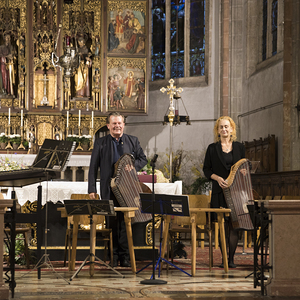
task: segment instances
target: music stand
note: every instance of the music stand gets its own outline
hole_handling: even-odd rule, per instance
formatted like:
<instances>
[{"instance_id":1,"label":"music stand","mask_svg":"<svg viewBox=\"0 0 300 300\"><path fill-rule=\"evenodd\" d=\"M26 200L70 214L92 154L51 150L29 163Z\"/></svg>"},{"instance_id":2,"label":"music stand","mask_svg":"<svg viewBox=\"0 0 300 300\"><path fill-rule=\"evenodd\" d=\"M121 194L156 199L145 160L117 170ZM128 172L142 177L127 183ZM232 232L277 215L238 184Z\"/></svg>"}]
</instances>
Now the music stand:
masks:
<instances>
[{"instance_id":1,"label":"music stand","mask_svg":"<svg viewBox=\"0 0 300 300\"><path fill-rule=\"evenodd\" d=\"M183 216L189 216L188 195L175 195L159 194L155 194L155 198L153 202L153 194L145 193L140 193L141 207L142 213L150 213L162 215ZM153 273L150 280L144 280L140 282L143 284L156 284L155 277L155 271L158 265L159 267L159 277L160 275L160 263L163 261L172 266L176 268L189 276L193 276L183 270L162 257L161 254L161 247L162 231L161 227L160 247L159 256L156 260L157 261L155 266L153 269ZM155 251L155 241L153 237L153 251ZM137 274L149 266L151 263L137 272ZM154 233L154 224L152 230Z\"/></svg>"},{"instance_id":2,"label":"music stand","mask_svg":"<svg viewBox=\"0 0 300 300\"><path fill-rule=\"evenodd\" d=\"M110 216L115 215L113 200L64 200L64 203L68 216L77 215L89 215L90 220L90 253L85 259L70 279L71 282L75 276L80 272L85 265L98 264L102 264L124 278L124 276L116 270L99 258L93 253L91 251L93 247L93 241L94 243L93 236L95 235L93 223L93 215L103 215Z\"/></svg>"},{"instance_id":3,"label":"music stand","mask_svg":"<svg viewBox=\"0 0 300 300\"><path fill-rule=\"evenodd\" d=\"M49 178L49 172L61 172L65 171L69 159L75 149L76 143L71 141L45 139L35 158L35 159L31 167L34 170L43 170L46 174L46 181L48 184ZM40 279L41 266L45 265L58 275L65 281L69 284L71 284L55 271L47 252L47 245L48 223L48 192L46 197L45 226L45 251L38 262L34 267L29 273L36 269L38 270L38 279ZM41 214L40 213L42 202L42 184L38 188L38 203L37 214ZM41 228L37 228L38 248L40 249L39 244L42 238L42 233ZM47 187L47 193L48 191L48 185ZM40 253L38 250L38 256ZM23 277L27 274L25 274L21 277Z\"/></svg>"}]
</instances>

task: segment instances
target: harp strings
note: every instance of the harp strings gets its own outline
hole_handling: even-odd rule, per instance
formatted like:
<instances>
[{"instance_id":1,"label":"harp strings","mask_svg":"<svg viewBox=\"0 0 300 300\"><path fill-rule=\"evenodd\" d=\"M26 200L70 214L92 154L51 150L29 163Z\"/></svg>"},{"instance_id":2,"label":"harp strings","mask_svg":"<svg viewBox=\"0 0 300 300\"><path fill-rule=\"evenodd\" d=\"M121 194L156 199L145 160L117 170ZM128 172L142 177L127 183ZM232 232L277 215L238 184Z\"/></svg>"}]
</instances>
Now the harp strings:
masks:
<instances>
[{"instance_id":1,"label":"harp strings","mask_svg":"<svg viewBox=\"0 0 300 300\"><path fill-rule=\"evenodd\" d=\"M248 211L247 206L249 200L253 200L253 195L252 188L251 179L248 161L245 159L237 168L233 170L231 176L234 176L232 183L229 187L230 194L234 205L234 209L238 220L239 226L246 229L252 229L253 227Z\"/></svg>"},{"instance_id":2,"label":"harp strings","mask_svg":"<svg viewBox=\"0 0 300 300\"><path fill-rule=\"evenodd\" d=\"M130 155L126 154L121 157L117 163L115 181L116 186L119 193L122 198L122 202L128 207L137 207L140 209L135 213L135 217L132 222L142 222L147 221L151 219L151 214L144 214L141 212L140 197L140 193L142 193L142 188L139 181L133 162Z\"/></svg>"},{"instance_id":3,"label":"harp strings","mask_svg":"<svg viewBox=\"0 0 300 300\"><path fill-rule=\"evenodd\" d=\"M122 160L119 162L117 175L116 182L122 196L127 199L133 199L141 192L141 188L140 191L135 183L138 181L138 180L132 161L129 156L124 156ZM131 200L130 203L132 202ZM128 202L127 205L128 207Z\"/></svg>"}]
</instances>

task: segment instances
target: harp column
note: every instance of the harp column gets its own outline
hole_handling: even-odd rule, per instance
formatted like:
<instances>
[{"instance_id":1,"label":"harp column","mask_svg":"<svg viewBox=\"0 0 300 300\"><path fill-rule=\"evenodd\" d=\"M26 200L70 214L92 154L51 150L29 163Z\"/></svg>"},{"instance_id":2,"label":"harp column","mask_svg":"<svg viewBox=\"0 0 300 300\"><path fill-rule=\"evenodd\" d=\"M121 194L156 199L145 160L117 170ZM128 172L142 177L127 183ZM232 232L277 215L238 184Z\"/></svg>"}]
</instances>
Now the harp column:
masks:
<instances>
[{"instance_id":1,"label":"harp column","mask_svg":"<svg viewBox=\"0 0 300 300\"><path fill-rule=\"evenodd\" d=\"M173 123L175 115L174 99L174 95L177 94L181 93L183 90L182 88L175 88L177 87L173 85L175 80L171 79L169 81L170 85L166 87L168 88L163 87L159 90L163 93L166 91L169 96L170 103L169 108L168 118L170 125L170 145L169 155L170 175L170 182L172 182L172 175L173 177L172 170L172 165L173 155L172 151L173 139Z\"/></svg>"}]
</instances>

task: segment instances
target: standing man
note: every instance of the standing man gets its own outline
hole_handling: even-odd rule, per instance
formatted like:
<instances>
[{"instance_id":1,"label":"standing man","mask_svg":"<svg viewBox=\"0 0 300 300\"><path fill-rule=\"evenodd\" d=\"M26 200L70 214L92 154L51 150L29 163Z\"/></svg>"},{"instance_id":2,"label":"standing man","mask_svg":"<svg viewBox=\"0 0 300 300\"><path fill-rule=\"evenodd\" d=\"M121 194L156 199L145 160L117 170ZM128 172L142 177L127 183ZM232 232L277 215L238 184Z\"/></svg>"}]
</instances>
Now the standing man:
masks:
<instances>
[{"instance_id":1,"label":"standing man","mask_svg":"<svg viewBox=\"0 0 300 300\"><path fill-rule=\"evenodd\" d=\"M137 171L138 171L147 164L147 160L137 137L125 134L123 132L125 124L124 121L124 116L117 112L113 112L108 115L106 122L110 134L95 140L93 151L91 156L88 180L88 192L91 199L95 199L97 191L96 188L96 181L99 167L100 169L100 198L106 200L113 199L115 207L119 205L111 189L110 184L111 179L114 173L114 165L122 155L126 153L134 155L135 160L134 164ZM122 267L130 267L128 245L123 212L117 212L117 216L111 216L106 219L108 227L113 229L113 253L114 257L113 262L113 267L117 266L119 260Z\"/></svg>"}]
</instances>

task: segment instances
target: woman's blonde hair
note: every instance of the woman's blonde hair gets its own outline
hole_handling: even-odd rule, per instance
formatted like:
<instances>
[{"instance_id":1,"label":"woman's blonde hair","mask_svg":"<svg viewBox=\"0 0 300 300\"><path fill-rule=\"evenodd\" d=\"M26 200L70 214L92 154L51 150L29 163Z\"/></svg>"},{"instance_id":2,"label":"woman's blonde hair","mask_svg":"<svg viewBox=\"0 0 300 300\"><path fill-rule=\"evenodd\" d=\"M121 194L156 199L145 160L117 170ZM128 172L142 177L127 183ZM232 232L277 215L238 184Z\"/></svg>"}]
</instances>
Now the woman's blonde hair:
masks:
<instances>
[{"instance_id":1,"label":"woman's blonde hair","mask_svg":"<svg viewBox=\"0 0 300 300\"><path fill-rule=\"evenodd\" d=\"M233 130L231 134L230 140L233 141L235 141L237 139L236 134L236 125L232 118L231 118L228 116L220 116L222 117L218 118L215 124L214 128L214 132L215 142L216 142L220 141L220 137L218 131L219 124L221 120L225 120L229 121L230 125Z\"/></svg>"}]
</instances>

